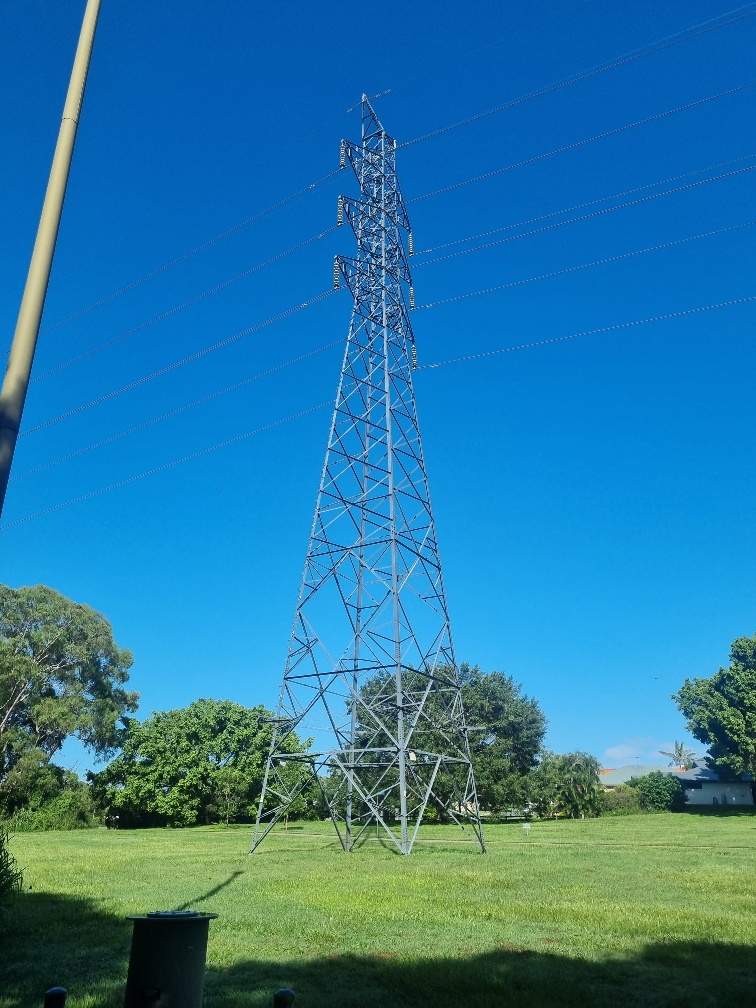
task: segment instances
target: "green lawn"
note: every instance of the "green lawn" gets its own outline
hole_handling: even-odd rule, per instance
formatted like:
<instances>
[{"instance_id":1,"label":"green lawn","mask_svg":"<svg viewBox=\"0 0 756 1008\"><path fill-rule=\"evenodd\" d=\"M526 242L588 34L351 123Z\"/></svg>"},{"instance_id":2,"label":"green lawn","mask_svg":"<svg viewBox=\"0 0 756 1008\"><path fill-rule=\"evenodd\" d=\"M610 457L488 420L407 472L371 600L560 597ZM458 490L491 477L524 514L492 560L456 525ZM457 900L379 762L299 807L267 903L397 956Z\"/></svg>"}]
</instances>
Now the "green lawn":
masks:
<instances>
[{"instance_id":1,"label":"green lawn","mask_svg":"<svg viewBox=\"0 0 756 1008\"><path fill-rule=\"evenodd\" d=\"M205 1004L209 1008L269 1005L275 988L293 986L299 1008L455 1008L459 1006L686 1008L756 1005L756 815L717 816L686 814L534 823L528 837L518 824L488 827L486 856L463 844L432 841L458 839L459 833L447 827L426 827L413 855L404 859L374 840L348 856L339 851L326 824L305 823L272 835L252 858L247 855L250 828L19 834L10 843L25 874L25 891L8 911L0 954L0 1008L35 1008L45 989L57 983L70 989L69 1008L121 1008L131 932L125 914L188 906L220 914L211 924Z\"/></svg>"}]
</instances>

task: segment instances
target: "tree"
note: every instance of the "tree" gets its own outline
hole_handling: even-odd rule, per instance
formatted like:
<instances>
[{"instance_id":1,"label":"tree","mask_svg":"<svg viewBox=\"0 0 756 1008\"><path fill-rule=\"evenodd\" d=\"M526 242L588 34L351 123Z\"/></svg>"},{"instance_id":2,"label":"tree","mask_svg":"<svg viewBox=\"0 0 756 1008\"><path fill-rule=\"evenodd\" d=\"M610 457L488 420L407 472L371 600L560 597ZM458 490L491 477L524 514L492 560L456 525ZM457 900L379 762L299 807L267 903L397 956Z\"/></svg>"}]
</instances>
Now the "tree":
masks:
<instances>
[{"instance_id":1,"label":"tree","mask_svg":"<svg viewBox=\"0 0 756 1008\"><path fill-rule=\"evenodd\" d=\"M527 773L535 766L542 744L547 722L536 700L522 694L522 687L512 677L500 672L485 673L478 667L463 663L458 670L479 804L485 810L495 812L522 806L526 800L524 785ZM449 747L443 729L446 717L443 699L432 691L424 698L424 709L429 716L418 723L413 733L413 744L420 750L443 752ZM390 676L385 673L374 676L363 684L361 694L365 700L374 703L378 697L384 697L383 720L392 727L395 723L395 699L384 691ZM451 780L437 779L426 812L426 820L446 818L445 803L449 796ZM391 744L389 737L371 727L364 712L358 707L358 746L386 746ZM418 671L404 671L403 687L407 696L425 695L428 679ZM387 789L396 785L396 771L388 773L376 766L375 775ZM438 673L442 676L449 670L441 668Z\"/></svg>"},{"instance_id":2,"label":"tree","mask_svg":"<svg viewBox=\"0 0 756 1008\"><path fill-rule=\"evenodd\" d=\"M673 698L686 719L688 730L698 739L707 745L714 763L739 774L746 773L756 776L756 636L737 638L731 646L729 669L722 668L711 678L686 679L681 689Z\"/></svg>"},{"instance_id":3,"label":"tree","mask_svg":"<svg viewBox=\"0 0 756 1008\"><path fill-rule=\"evenodd\" d=\"M70 735L78 738L98 756L105 756L116 749L120 735L119 719L136 708L139 694L125 690L133 655L117 646L106 618L88 606L79 604L42 585L15 590L0 584L0 810L5 810L28 785L27 778L46 766Z\"/></svg>"},{"instance_id":4,"label":"tree","mask_svg":"<svg viewBox=\"0 0 756 1008\"><path fill-rule=\"evenodd\" d=\"M679 779L671 774L665 774L660 771L656 771L639 778L633 778L628 782L630 787L637 789L640 797L640 806L643 810L652 812L661 811L682 811L685 806L687 799L683 786Z\"/></svg>"},{"instance_id":5,"label":"tree","mask_svg":"<svg viewBox=\"0 0 756 1008\"><path fill-rule=\"evenodd\" d=\"M542 747L547 721L536 700L522 694L522 687L512 677L500 672L483 673L478 666L463 664L460 669L462 696L467 724L471 727L470 742L478 796L481 807L498 813L512 807L522 807L527 800L525 777L535 766Z\"/></svg>"},{"instance_id":6,"label":"tree","mask_svg":"<svg viewBox=\"0 0 756 1008\"><path fill-rule=\"evenodd\" d=\"M186 708L156 713L144 723L128 718L122 751L101 773L89 774L96 803L107 815L118 815L121 826L186 826L223 820L248 819L255 816L271 739L271 713L262 706L247 708L228 700L199 699ZM291 732L289 752L303 752L305 748L295 734ZM294 813L308 814L308 798L302 797ZM302 767L292 764L287 771L293 776L304 772Z\"/></svg>"},{"instance_id":7,"label":"tree","mask_svg":"<svg viewBox=\"0 0 756 1008\"><path fill-rule=\"evenodd\" d=\"M688 770L692 768L695 756L694 752L686 747L684 743L675 741L672 752L663 751L659 751L659 754L669 757L671 761L668 765Z\"/></svg>"},{"instance_id":8,"label":"tree","mask_svg":"<svg viewBox=\"0 0 756 1008\"><path fill-rule=\"evenodd\" d=\"M569 818L584 818L600 815L604 804L599 774L600 766L597 759L589 754L580 751L562 755L547 752L537 767L530 776L529 787L531 802L540 815L549 816L559 815Z\"/></svg>"}]
</instances>

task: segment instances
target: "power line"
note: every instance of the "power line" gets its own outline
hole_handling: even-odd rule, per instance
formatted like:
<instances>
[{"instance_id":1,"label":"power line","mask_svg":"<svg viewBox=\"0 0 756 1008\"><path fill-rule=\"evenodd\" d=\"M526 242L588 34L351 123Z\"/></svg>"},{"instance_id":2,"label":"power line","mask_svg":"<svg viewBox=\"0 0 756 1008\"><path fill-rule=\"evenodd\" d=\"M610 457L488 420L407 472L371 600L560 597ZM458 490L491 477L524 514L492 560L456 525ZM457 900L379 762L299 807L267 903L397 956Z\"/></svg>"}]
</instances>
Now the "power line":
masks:
<instances>
[{"instance_id":1,"label":"power line","mask_svg":"<svg viewBox=\"0 0 756 1008\"><path fill-rule=\"evenodd\" d=\"M715 236L735 230L752 226L756 223L756 219L723 228L682 238L648 247L624 253L598 260L519 280L473 292L458 295L425 304L418 305L416 310L431 308L456 301L515 287L532 282L564 275L581 270L596 266L615 262L650 252L665 249L704 238Z\"/></svg>"},{"instance_id":2,"label":"power line","mask_svg":"<svg viewBox=\"0 0 756 1008\"><path fill-rule=\"evenodd\" d=\"M591 335L596 335L691 315L717 309L756 301L756 294L726 301L677 311L552 338L464 356L419 366L418 370L426 370L521 350L539 347ZM0 526L0 531L46 515L74 504L79 503L207 454L316 411L333 405L330 400L254 430L219 443L78 497Z\"/></svg>"},{"instance_id":3,"label":"power line","mask_svg":"<svg viewBox=\"0 0 756 1008\"><path fill-rule=\"evenodd\" d=\"M415 257L424 255L460 244L486 237L568 213L611 200L616 199L698 174L729 166L756 157L756 152L744 156L670 177L617 193L585 202L504 226L496 228L464 238L447 242L415 252ZM423 263L416 263L414 268Z\"/></svg>"},{"instance_id":4,"label":"power line","mask_svg":"<svg viewBox=\"0 0 756 1008\"><path fill-rule=\"evenodd\" d=\"M16 476L12 476L10 481L21 479L37 473L111 443L121 438L144 429L229 393L282 370L344 342L339 339L238 382L224 389L215 392L130 428L31 469Z\"/></svg>"},{"instance_id":5,"label":"power line","mask_svg":"<svg viewBox=\"0 0 756 1008\"><path fill-rule=\"evenodd\" d=\"M217 292L304 247L309 244L322 238L336 229L336 225L319 234L311 237L296 245L226 281L211 288L189 300L164 312L157 316L53 368L34 378L32 382L39 381L52 375L99 352L144 329Z\"/></svg>"},{"instance_id":6,"label":"power line","mask_svg":"<svg viewBox=\"0 0 756 1008\"><path fill-rule=\"evenodd\" d=\"M637 326L681 317L735 305L756 301L756 295L745 297L669 313L643 319L626 322L613 325L533 342L464 356L419 366L418 370L438 368L443 366L526 349L544 346L585 336L601 334Z\"/></svg>"},{"instance_id":7,"label":"power line","mask_svg":"<svg viewBox=\"0 0 756 1008\"><path fill-rule=\"evenodd\" d=\"M679 33L650 44L639 51L632 51L612 63L601 66L527 94L501 106L401 144L400 147L410 146L513 107L532 99L578 82L643 56L751 16L756 12L747 9L755 4L747 4L719 17L726 17L731 14L738 15L714 25L707 21L683 30L685 36L678 38ZM340 168L324 176L169 262L43 330L40 335L45 335L105 304L173 267L239 230L276 211L295 199L312 191L340 174ZM430 193L415 199L423 199L438 193Z\"/></svg>"},{"instance_id":8,"label":"power line","mask_svg":"<svg viewBox=\"0 0 756 1008\"><path fill-rule=\"evenodd\" d=\"M156 474L181 464L203 456L221 448L226 447L289 422L300 418L327 406L332 407L332 401L328 401L242 434L136 475L62 503L42 510L34 514L0 525L0 530L4 530L62 509L71 505L85 501L115 489L128 485L148 476Z\"/></svg>"},{"instance_id":9,"label":"power line","mask_svg":"<svg viewBox=\"0 0 756 1008\"><path fill-rule=\"evenodd\" d=\"M681 192L715 181L735 176L756 169L756 164L738 170L694 182L668 190L595 211L528 231L489 242L485 244L453 252L415 264L415 269L471 253L483 250L519 239L543 233L563 226L580 222L621 209L637 205L666 196ZM461 241L468 241L473 239L463 239Z\"/></svg>"},{"instance_id":10,"label":"power line","mask_svg":"<svg viewBox=\"0 0 756 1008\"><path fill-rule=\"evenodd\" d=\"M258 330L322 300L336 292L331 289L239 333L108 393L23 432L20 437L29 435L136 388L155 378L159 377ZM696 240L717 235L753 225L756 221L750 221L687 237L606 258L519 280L474 292L463 294L417 306L417 310L431 308L444 304L518 286L535 281L564 275L584 269L617 261L654 251L660 250Z\"/></svg>"},{"instance_id":11,"label":"power line","mask_svg":"<svg viewBox=\"0 0 756 1008\"><path fill-rule=\"evenodd\" d=\"M519 97L495 108L403 143L398 145L399 149L449 132L463 126L468 125L536 98L572 85L645 56L751 16L755 13L753 2L714 18L691 27L652 43L640 50L634 50L612 62L598 66ZM727 17L731 14L738 15L725 21L720 21L721 17ZM712 21L721 22L713 25Z\"/></svg>"},{"instance_id":12,"label":"power line","mask_svg":"<svg viewBox=\"0 0 756 1008\"><path fill-rule=\"evenodd\" d=\"M42 331L41 335L45 335L50 332L65 325L140 285L245 227L274 212L295 199L311 191L340 174L341 169L337 169L238 224L136 280Z\"/></svg>"},{"instance_id":13,"label":"power line","mask_svg":"<svg viewBox=\"0 0 756 1008\"><path fill-rule=\"evenodd\" d=\"M226 339L201 350L139 379L57 416L23 432L19 437L24 437L41 430L142 385L149 381L173 371L182 366L228 345L250 334L315 304L336 293L333 288L306 301L240 332Z\"/></svg>"},{"instance_id":14,"label":"power line","mask_svg":"<svg viewBox=\"0 0 756 1008\"><path fill-rule=\"evenodd\" d=\"M461 181L411 199L405 202L413 203L443 194L470 184L488 179L520 167L526 166L555 155L573 150L593 142L669 116L742 91L756 85L754 81L654 115L598 134L523 160L469 179Z\"/></svg>"},{"instance_id":15,"label":"power line","mask_svg":"<svg viewBox=\"0 0 756 1008\"><path fill-rule=\"evenodd\" d=\"M756 6L752 3L735 9L718 17L684 29L680 32L652 43L640 50L633 50L612 63L599 66L522 96L498 107L476 115L470 118L405 142L400 147L410 146L516 106L532 99L578 82L662 49L751 16L756 12L748 9ZM340 169L324 176L169 262L43 330L40 335L45 335L118 297L245 227L281 208L295 199L312 191L340 174ZM729 18L723 22L720 18Z\"/></svg>"}]
</instances>

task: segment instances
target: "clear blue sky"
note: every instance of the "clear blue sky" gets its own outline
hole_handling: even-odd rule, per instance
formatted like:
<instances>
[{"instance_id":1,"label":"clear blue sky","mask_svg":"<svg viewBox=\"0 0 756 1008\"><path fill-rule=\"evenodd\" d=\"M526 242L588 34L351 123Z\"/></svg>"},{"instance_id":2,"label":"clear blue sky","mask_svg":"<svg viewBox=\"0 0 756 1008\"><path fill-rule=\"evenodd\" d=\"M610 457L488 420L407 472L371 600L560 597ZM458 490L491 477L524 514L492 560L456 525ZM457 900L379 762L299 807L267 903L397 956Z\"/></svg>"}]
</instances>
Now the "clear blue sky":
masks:
<instances>
[{"instance_id":1,"label":"clear blue sky","mask_svg":"<svg viewBox=\"0 0 756 1008\"><path fill-rule=\"evenodd\" d=\"M756 631L754 556L755 301L416 373L416 390L458 658L512 674L545 709L552 749L588 749L612 767L637 757L650 762L685 731L670 696L687 676L710 676L726 659L731 639ZM346 112L367 91L388 129L401 145L735 9L711 0L497 3L385 2L360 24L363 8L349 3L255 5L240 1L122 4L104 0L43 326L48 329L337 169L340 138L359 136L359 112ZM132 648L142 716L208 696L276 705L330 418L327 407L181 465L20 524L8 524L328 401L335 395L341 351L338 345L213 400L11 484L0 542L4 583L44 583L107 614L120 645ZM401 150L397 161L419 251L642 187L642 191L565 215L575 216L756 164L755 89L745 89L427 199L422 195L752 82L756 16L750 16ZM421 365L756 295L753 227L742 228L414 313ZM7 0L0 12L0 75L3 91L0 196L0 326L6 347L12 336L84 4L79 1ZM334 252L353 253L344 227L31 386L23 425L28 430L329 290ZM414 269L418 306L756 220L753 172L746 172L472 253ZM20 440L13 473L17 476L347 336L350 296L344 292ZM333 227L339 191L354 192L347 172L43 337L34 367L37 377ZM522 227L447 250L456 251L529 229Z\"/></svg>"}]
</instances>

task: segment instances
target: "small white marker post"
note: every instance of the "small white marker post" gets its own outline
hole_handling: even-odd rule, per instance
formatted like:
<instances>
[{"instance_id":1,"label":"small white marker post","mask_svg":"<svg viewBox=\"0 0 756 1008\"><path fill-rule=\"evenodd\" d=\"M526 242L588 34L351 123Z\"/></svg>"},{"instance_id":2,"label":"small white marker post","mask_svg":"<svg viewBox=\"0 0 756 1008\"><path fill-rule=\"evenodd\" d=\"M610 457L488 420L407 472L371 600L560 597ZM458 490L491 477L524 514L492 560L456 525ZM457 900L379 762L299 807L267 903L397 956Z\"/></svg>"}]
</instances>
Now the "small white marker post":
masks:
<instances>
[{"instance_id":1,"label":"small white marker post","mask_svg":"<svg viewBox=\"0 0 756 1008\"><path fill-rule=\"evenodd\" d=\"M530 822L526 822L523 824L523 828L525 832L526 837L529 837L529 834L531 826Z\"/></svg>"}]
</instances>

